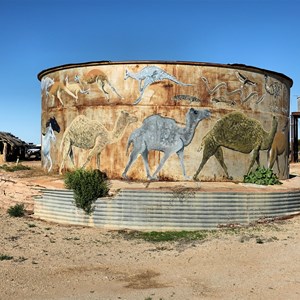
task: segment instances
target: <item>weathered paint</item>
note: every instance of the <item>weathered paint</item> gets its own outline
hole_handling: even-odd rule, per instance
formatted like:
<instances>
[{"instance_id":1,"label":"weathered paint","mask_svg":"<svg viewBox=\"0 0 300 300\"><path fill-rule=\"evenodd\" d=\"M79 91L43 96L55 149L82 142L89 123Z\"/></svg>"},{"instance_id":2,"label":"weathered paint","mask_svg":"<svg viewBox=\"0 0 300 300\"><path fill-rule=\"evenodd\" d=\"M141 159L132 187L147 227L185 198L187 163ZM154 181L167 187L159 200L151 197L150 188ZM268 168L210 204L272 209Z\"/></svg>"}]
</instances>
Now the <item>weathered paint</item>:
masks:
<instances>
[{"instance_id":1,"label":"weathered paint","mask_svg":"<svg viewBox=\"0 0 300 300\"><path fill-rule=\"evenodd\" d=\"M227 65L204 63L180 62L140 61L142 62L95 62L61 66L42 71L37 77L41 80L42 92L42 133L46 132L46 123L51 117L55 117L61 129L60 133L54 132L56 140L51 146L50 153L53 164L52 171L57 173L61 167L62 172L74 168L69 155L62 144L68 137L62 138L76 117L83 115L90 121L96 121L106 131L105 143L102 134L92 127L83 136L92 136L97 139L92 147L86 139L86 145L72 147L75 167L97 168L97 156L100 152L100 169L113 179L121 178L133 147L126 151L129 137L136 130L152 115L158 115L172 120L178 125L174 130L187 126L186 115L191 108L198 110L209 110L211 115L209 119L202 120L195 129L192 140L184 149L183 161L180 161L174 152L166 161L158 176L165 180L185 180L180 162L184 161L186 177L212 181L228 180L227 176L235 180L242 180L252 163L253 153L244 152L237 148L219 146L223 153L222 161L226 164L228 176L212 152L198 175L198 170L203 157L203 152L198 150L205 136L212 131L217 122L233 112L241 112L248 119L256 120L265 132L272 131L273 116L278 123L275 134L267 147L263 148L253 143L253 151L257 151L261 165L266 166L270 165L281 180L287 178L289 173L288 158L289 148L288 131L290 89L293 81L285 75L275 72L243 65ZM142 158L140 154L126 174L131 180L147 180ZM166 152L160 149L149 151L148 160L151 178ZM131 122L123 128L117 128L117 121L122 111L136 117L135 122ZM167 128L162 132L170 139L177 133ZM240 134L246 136L250 134L245 127L240 126ZM268 152L270 152L270 159L268 163ZM263 139L262 144L267 143ZM257 167L255 162L253 168Z\"/></svg>"}]
</instances>

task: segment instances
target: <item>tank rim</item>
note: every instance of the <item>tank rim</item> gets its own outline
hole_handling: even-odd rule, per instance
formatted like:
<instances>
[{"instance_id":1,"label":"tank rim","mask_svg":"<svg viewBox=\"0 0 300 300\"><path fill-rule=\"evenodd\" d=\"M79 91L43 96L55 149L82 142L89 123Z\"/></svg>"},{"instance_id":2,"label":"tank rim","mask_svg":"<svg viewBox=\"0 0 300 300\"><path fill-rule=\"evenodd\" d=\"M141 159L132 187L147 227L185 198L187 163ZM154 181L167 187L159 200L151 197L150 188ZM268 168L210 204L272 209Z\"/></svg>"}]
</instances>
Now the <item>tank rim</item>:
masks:
<instances>
[{"instance_id":1,"label":"tank rim","mask_svg":"<svg viewBox=\"0 0 300 300\"><path fill-rule=\"evenodd\" d=\"M293 80L289 77L282 73L265 69L243 64L237 63L230 63L226 64L206 62L184 61L172 61L156 60L152 60L116 61L102 60L104 61L94 61L78 63L73 63L65 64L45 69L38 73L37 77L39 81L46 75L53 72L68 69L84 67L106 65L114 65L137 64L165 64L199 66L207 66L224 68L237 69L246 71L250 71L260 73L270 73L276 76L282 77L290 82L290 87L294 86L293 85Z\"/></svg>"}]
</instances>

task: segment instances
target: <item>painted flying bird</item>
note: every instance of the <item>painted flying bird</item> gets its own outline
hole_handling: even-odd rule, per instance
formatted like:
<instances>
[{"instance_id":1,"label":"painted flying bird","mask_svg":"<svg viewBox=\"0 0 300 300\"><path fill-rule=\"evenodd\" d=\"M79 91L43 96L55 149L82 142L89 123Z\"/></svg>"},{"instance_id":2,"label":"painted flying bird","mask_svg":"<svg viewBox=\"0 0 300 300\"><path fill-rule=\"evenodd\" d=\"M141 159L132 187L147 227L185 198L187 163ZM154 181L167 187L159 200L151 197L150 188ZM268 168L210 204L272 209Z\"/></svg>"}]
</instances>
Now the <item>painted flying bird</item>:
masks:
<instances>
[{"instance_id":1,"label":"painted flying bird","mask_svg":"<svg viewBox=\"0 0 300 300\"><path fill-rule=\"evenodd\" d=\"M256 85L256 82L252 81L249 79L244 75L239 72L236 72L236 75L239 81L242 82L242 86L249 84L250 85Z\"/></svg>"}]
</instances>

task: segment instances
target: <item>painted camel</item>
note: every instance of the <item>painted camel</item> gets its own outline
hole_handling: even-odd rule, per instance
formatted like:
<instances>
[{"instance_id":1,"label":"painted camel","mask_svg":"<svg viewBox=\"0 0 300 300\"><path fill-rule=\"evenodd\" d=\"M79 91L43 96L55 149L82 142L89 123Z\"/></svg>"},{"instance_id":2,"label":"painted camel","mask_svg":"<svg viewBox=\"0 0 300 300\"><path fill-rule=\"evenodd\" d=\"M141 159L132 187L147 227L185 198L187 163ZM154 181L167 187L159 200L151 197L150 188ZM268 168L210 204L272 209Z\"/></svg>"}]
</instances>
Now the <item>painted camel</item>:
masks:
<instances>
[{"instance_id":1,"label":"painted camel","mask_svg":"<svg viewBox=\"0 0 300 300\"><path fill-rule=\"evenodd\" d=\"M275 117L273 117L272 124L270 132L265 131L259 121L248 117L240 112L233 112L228 114L216 122L212 129L205 136L202 141L201 148L199 151L203 148L203 157L199 167L193 178L195 180L210 157L214 155L222 167L227 177L230 178L228 172L227 167L225 164L223 156L222 146L229 149L244 153L248 153L252 152L252 157L247 174L251 171L251 170L256 160L259 166L259 150L268 150L271 146L277 129L278 123Z\"/></svg>"},{"instance_id":2,"label":"painted camel","mask_svg":"<svg viewBox=\"0 0 300 300\"><path fill-rule=\"evenodd\" d=\"M72 147L73 146L83 149L91 149L85 162L82 167L84 168L90 161L95 154L96 156L97 160L97 168L100 169L100 155L104 148L109 144L118 142L122 137L128 125L137 121L137 118L122 110L112 131L108 131L104 125L100 121L92 120L83 115L77 116L71 123L65 131L60 146L60 152L62 155L62 161L60 166L59 173L61 174L64 167L65 160L69 157L74 167Z\"/></svg>"},{"instance_id":3,"label":"painted camel","mask_svg":"<svg viewBox=\"0 0 300 300\"><path fill-rule=\"evenodd\" d=\"M268 152L268 168L273 168L275 162L276 160L278 170L280 174L280 169L278 157L283 154L285 155L285 167L283 171L283 175L286 171L286 167L288 164L289 142L288 144L288 129L289 121L288 118L284 126L281 131L276 132L276 133L274 137L272 145L269 151Z\"/></svg>"},{"instance_id":4,"label":"painted camel","mask_svg":"<svg viewBox=\"0 0 300 300\"><path fill-rule=\"evenodd\" d=\"M192 84L183 83L170 74L169 74L160 68L155 66L148 66L146 67L145 67L140 71L136 73L131 72L127 70L125 72L124 80L125 80L130 77L131 78L137 80L139 83L139 89L140 95L138 99L133 103L134 105L138 104L141 100L146 88L153 83L165 80L169 80L179 85L186 86L192 86Z\"/></svg>"},{"instance_id":5,"label":"painted camel","mask_svg":"<svg viewBox=\"0 0 300 300\"><path fill-rule=\"evenodd\" d=\"M129 160L122 175L122 177L127 179L127 172L136 160L139 154L142 156L148 180L157 179L157 175L163 167L165 162L173 153L177 153L181 165L183 176L187 179L184 163L184 149L191 143L197 126L201 120L210 117L210 113L208 109L200 110L196 110L192 108L188 110L186 117L186 126L184 127L179 126L174 119L169 118L158 115L153 115L145 119L141 127L133 131L128 140L127 151L132 142L133 144L133 148L131 152ZM159 164L156 170L151 177L148 160L148 152L151 150L156 150L164 152L164 155Z\"/></svg>"}]
</instances>

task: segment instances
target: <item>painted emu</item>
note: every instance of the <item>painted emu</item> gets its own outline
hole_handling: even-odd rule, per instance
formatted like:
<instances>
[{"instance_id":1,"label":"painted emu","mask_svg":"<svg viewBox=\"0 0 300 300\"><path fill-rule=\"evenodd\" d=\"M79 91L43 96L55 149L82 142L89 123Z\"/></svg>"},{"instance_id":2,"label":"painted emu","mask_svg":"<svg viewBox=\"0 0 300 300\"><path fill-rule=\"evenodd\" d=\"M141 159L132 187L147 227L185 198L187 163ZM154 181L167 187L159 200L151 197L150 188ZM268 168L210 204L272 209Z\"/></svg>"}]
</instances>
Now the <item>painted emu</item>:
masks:
<instances>
[{"instance_id":1,"label":"painted emu","mask_svg":"<svg viewBox=\"0 0 300 300\"><path fill-rule=\"evenodd\" d=\"M141 127L136 129L130 136L128 140L127 151L131 143L133 143L133 148L128 162L122 175L122 177L127 179L127 171L135 161L140 153L143 159L144 165L146 170L147 178L151 180L157 178L157 174L159 173L167 159L175 152L178 156L184 177L187 179L184 164L184 148L190 144L193 138L197 126L201 120L210 117L210 113L208 109L200 110L196 110L191 107L186 114L186 126L184 127L179 126L174 119L163 117L159 115L153 115L145 119ZM164 152L164 156L161 160L156 170L151 177L148 160L148 152L151 150L156 150Z\"/></svg>"},{"instance_id":2,"label":"painted emu","mask_svg":"<svg viewBox=\"0 0 300 300\"><path fill-rule=\"evenodd\" d=\"M50 153L51 153L51 142L55 142L56 138L54 132L55 130L58 134L60 131L60 127L55 118L56 117L51 117L46 123L46 133L42 135L42 145L41 149L43 165L44 169L46 169L50 172L52 168L52 161ZM48 164L49 165L48 170L47 168Z\"/></svg>"},{"instance_id":3,"label":"painted emu","mask_svg":"<svg viewBox=\"0 0 300 300\"><path fill-rule=\"evenodd\" d=\"M214 155L222 167L227 177L231 179L229 176L227 168L224 161L222 147L237 151L243 153L248 153L252 152L252 158L247 173L248 175L256 160L259 166L259 150L267 150L271 147L277 128L278 124L277 120L273 117L271 130L270 132L266 132L258 121L248 117L240 112L234 112L228 114L216 122L216 123L203 139L200 151L203 147L203 157L199 167L193 178L195 180L210 157Z\"/></svg>"}]
</instances>

